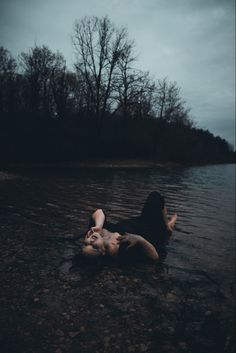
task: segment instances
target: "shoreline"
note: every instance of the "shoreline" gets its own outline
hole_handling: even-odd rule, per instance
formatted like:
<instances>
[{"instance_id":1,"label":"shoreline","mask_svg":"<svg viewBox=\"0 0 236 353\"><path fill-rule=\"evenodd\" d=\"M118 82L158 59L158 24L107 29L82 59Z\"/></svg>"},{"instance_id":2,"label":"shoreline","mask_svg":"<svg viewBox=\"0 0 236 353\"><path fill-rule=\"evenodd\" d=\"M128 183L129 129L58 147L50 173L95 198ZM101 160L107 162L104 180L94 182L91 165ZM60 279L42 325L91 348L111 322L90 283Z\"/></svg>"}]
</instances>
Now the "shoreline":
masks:
<instances>
[{"instance_id":1,"label":"shoreline","mask_svg":"<svg viewBox=\"0 0 236 353\"><path fill-rule=\"evenodd\" d=\"M170 167L183 166L183 164L172 162L146 161L148 160L100 160L98 161L86 161L58 162L54 162L44 163L46 162L38 163L14 163L3 166L5 167L0 167L0 171L4 172L8 172L22 170L52 170L63 169L68 170L79 169L83 170L90 169L150 169L150 168L154 169L159 168Z\"/></svg>"},{"instance_id":2,"label":"shoreline","mask_svg":"<svg viewBox=\"0 0 236 353\"><path fill-rule=\"evenodd\" d=\"M8 164L4 166L0 166L0 171L5 172L15 170L25 170L38 169L42 170L47 169L110 169L139 169L173 167L184 167L205 166L209 165L230 164L236 164L227 162L223 163L192 163L184 163L169 161L161 161L139 160L109 160L87 161L81 161L59 162L55 162L23 163L14 163Z\"/></svg>"}]
</instances>

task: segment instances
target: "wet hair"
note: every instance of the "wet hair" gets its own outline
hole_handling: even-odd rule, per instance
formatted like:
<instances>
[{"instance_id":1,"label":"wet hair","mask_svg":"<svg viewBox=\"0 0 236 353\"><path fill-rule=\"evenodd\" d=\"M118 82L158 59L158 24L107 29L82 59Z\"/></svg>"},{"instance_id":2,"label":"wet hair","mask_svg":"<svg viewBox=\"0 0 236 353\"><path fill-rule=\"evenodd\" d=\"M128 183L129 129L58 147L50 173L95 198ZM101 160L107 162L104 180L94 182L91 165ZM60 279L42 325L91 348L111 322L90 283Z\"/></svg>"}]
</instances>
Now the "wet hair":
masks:
<instances>
[{"instance_id":1,"label":"wet hair","mask_svg":"<svg viewBox=\"0 0 236 353\"><path fill-rule=\"evenodd\" d=\"M72 267L76 269L77 268L89 268L93 269L93 271L99 270L105 265L110 265L116 262L116 260L108 254L102 255L95 249L94 250L95 253L97 251L97 255L95 254L95 256L84 252L83 249L85 246L82 240L81 238L81 240L78 244L78 249L77 253L72 260Z\"/></svg>"},{"instance_id":2,"label":"wet hair","mask_svg":"<svg viewBox=\"0 0 236 353\"><path fill-rule=\"evenodd\" d=\"M102 256L91 256L82 252L82 247L77 254L73 257L72 263L72 267L78 268L85 267L100 267Z\"/></svg>"}]
</instances>

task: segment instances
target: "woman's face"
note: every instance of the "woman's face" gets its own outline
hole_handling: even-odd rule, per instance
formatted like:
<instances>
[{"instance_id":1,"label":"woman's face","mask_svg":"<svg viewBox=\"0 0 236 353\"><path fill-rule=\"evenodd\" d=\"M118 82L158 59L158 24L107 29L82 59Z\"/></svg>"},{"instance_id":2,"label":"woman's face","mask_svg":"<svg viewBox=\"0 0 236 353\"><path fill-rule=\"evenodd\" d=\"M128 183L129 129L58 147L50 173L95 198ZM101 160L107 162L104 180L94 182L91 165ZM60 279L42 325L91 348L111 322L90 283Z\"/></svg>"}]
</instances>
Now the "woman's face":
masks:
<instances>
[{"instance_id":1,"label":"woman's face","mask_svg":"<svg viewBox=\"0 0 236 353\"><path fill-rule=\"evenodd\" d=\"M105 255L105 246L103 238L99 233L95 232L90 232L90 231L86 234L84 242L85 244L85 246L83 248L83 253L89 255L94 256Z\"/></svg>"}]
</instances>

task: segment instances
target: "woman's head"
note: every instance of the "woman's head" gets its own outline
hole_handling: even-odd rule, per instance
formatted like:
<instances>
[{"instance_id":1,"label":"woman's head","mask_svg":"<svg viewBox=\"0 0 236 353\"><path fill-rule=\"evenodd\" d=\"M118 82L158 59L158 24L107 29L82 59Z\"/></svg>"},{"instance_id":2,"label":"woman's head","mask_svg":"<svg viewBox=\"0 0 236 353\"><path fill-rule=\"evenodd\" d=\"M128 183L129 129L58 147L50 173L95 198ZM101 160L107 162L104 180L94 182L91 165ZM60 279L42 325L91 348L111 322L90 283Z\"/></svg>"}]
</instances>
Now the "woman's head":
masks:
<instances>
[{"instance_id":1,"label":"woman's head","mask_svg":"<svg viewBox=\"0 0 236 353\"><path fill-rule=\"evenodd\" d=\"M100 256L104 256L106 252L104 239L103 238L99 233L95 232L88 232L85 237L84 244L85 242L85 244L82 250L84 255L90 256L93 257Z\"/></svg>"}]
</instances>

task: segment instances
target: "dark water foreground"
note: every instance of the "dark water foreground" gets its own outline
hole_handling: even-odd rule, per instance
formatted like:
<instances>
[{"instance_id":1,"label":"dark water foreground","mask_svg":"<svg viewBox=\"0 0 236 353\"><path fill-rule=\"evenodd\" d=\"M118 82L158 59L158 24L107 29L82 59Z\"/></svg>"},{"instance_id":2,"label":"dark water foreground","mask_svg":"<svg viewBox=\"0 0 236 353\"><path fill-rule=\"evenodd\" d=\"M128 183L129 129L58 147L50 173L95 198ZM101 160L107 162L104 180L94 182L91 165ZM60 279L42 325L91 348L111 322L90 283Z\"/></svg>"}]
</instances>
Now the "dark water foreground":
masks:
<instances>
[{"instance_id":1,"label":"dark water foreground","mask_svg":"<svg viewBox=\"0 0 236 353\"><path fill-rule=\"evenodd\" d=\"M1 318L1 341L0 352L5 353L32 353L36 352L75 353L124 353L128 352L169 353L176 352L213 353L234 352L234 312L235 246L234 233L235 227L234 210L234 166L230 165L186 168L178 167L161 167L157 169L93 170L13 171L9 173L0 172L1 270ZM164 193L170 213L176 210L179 215L177 227L168 248L168 253L164 263L157 266L139 264L124 267L110 266L82 267L74 262L81 240L74 240L86 227L89 214L97 207L104 208L111 222L139 214L147 194L153 190L158 190Z\"/></svg>"}]
</instances>

